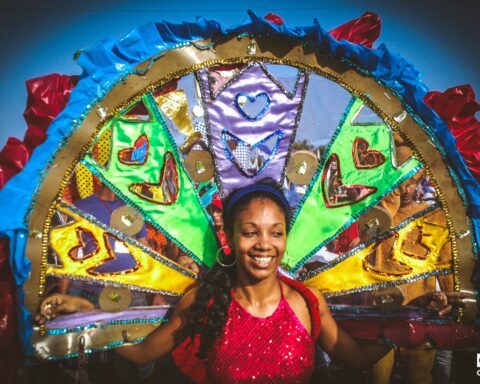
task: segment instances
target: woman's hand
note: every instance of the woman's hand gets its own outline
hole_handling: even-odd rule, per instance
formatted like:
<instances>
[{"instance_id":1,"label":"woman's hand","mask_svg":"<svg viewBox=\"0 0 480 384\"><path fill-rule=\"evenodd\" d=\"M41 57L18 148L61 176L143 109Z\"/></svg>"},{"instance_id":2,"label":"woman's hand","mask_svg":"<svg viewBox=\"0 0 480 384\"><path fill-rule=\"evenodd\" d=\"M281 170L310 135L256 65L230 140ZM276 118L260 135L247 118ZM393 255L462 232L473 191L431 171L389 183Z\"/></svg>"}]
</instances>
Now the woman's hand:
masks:
<instances>
[{"instance_id":1,"label":"woman's hand","mask_svg":"<svg viewBox=\"0 0 480 384\"><path fill-rule=\"evenodd\" d=\"M436 291L434 292L430 292L416 298L407 304L411 305L420 306L437 311L439 316L445 316L451 314L454 307L465 307L465 303L469 301L476 301L475 295L471 292L465 291Z\"/></svg>"},{"instance_id":2,"label":"woman's hand","mask_svg":"<svg viewBox=\"0 0 480 384\"><path fill-rule=\"evenodd\" d=\"M57 293L44 299L40 305L38 313L35 317L35 321L39 324L44 324L47 320L51 320L60 314L66 313L87 312L95 309L95 305L86 299L80 297Z\"/></svg>"},{"instance_id":3,"label":"woman's hand","mask_svg":"<svg viewBox=\"0 0 480 384\"><path fill-rule=\"evenodd\" d=\"M476 300L474 294L470 292L460 291L461 292L453 291L438 291L429 293L421 297L425 302L427 308L437 311L440 316L444 316L449 315L452 311L454 307L465 307L464 300L472 299Z\"/></svg>"}]
</instances>

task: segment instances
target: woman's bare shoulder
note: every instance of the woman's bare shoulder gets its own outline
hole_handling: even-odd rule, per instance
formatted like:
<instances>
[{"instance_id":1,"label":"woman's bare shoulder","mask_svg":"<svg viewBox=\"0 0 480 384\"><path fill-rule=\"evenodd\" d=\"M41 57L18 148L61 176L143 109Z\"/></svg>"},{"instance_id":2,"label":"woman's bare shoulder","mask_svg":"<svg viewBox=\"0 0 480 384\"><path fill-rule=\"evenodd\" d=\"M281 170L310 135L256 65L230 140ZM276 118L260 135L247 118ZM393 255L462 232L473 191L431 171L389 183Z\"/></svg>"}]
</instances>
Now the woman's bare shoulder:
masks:
<instances>
[{"instance_id":1,"label":"woman's bare shoulder","mask_svg":"<svg viewBox=\"0 0 480 384\"><path fill-rule=\"evenodd\" d=\"M308 286L304 286L317 298L318 302L320 311L323 314L328 311L328 306L324 297L322 293L318 289ZM305 299L301 293L293 288L287 285L288 294L290 297L287 296L287 291L285 291L285 296L290 304L290 299L293 302L302 302L308 309L308 305Z\"/></svg>"},{"instance_id":2,"label":"woman's bare shoulder","mask_svg":"<svg viewBox=\"0 0 480 384\"><path fill-rule=\"evenodd\" d=\"M283 293L285 298L292 308L296 313L296 308L303 310L305 310L304 309L308 311L308 305L305 299L301 293L294 288L290 286L284 282L282 282L282 287Z\"/></svg>"}]
</instances>

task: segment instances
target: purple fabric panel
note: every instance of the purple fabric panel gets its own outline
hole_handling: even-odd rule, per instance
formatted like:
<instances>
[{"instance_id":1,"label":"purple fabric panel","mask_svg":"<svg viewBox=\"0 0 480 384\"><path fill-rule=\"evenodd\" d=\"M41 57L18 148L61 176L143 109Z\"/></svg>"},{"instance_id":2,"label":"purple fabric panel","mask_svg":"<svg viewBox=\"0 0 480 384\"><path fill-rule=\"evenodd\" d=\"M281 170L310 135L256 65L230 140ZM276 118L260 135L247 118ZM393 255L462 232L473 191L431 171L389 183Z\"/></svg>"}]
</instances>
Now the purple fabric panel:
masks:
<instances>
[{"instance_id":1,"label":"purple fabric panel","mask_svg":"<svg viewBox=\"0 0 480 384\"><path fill-rule=\"evenodd\" d=\"M269 78L260 65L255 64L249 67L215 98L211 97L210 92L206 92L206 102L213 148L216 159L217 172L220 179L224 195L228 195L231 191L267 177L280 181L292 135L305 84L305 73L300 76L295 94L291 100L282 89ZM283 131L283 137L280 141L276 152L267 166L260 172L252 176L248 176L243 173L228 159L222 139L222 133L223 129L249 144L253 145L278 130ZM235 101L240 92L254 98L261 93L266 93L270 100L268 110L257 121L250 121L243 116L237 108ZM208 89L208 73L205 69L201 74L205 89Z\"/></svg>"},{"instance_id":2,"label":"purple fabric panel","mask_svg":"<svg viewBox=\"0 0 480 384\"><path fill-rule=\"evenodd\" d=\"M93 323L102 322L106 322L118 320L127 320L144 319L161 318L165 317L170 307L161 307L153 308L149 307L149 309L143 308L136 308L114 313L105 312L98 310L86 313L77 313L68 315L60 316L46 323L46 330L70 328L81 326L86 326Z\"/></svg>"}]
</instances>

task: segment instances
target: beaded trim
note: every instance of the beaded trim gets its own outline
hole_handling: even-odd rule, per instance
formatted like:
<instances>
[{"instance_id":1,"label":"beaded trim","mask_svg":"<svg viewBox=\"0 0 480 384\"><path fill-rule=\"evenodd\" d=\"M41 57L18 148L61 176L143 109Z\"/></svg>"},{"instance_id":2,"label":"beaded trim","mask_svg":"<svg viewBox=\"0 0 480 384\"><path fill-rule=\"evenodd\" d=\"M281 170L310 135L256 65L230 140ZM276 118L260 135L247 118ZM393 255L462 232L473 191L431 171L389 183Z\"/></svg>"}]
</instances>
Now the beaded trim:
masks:
<instances>
[{"instance_id":1,"label":"beaded trim","mask_svg":"<svg viewBox=\"0 0 480 384\"><path fill-rule=\"evenodd\" d=\"M397 285L409 283L423 279L433 276L437 276L450 274L453 272L449 269L441 269L433 271L427 272L422 274L403 279L399 279L391 282L382 282L368 285L361 287L356 288L349 290L328 293L324 293L325 298L332 297L336 297L341 296L352 293L356 293L369 291L373 289L383 288Z\"/></svg>"}]
</instances>

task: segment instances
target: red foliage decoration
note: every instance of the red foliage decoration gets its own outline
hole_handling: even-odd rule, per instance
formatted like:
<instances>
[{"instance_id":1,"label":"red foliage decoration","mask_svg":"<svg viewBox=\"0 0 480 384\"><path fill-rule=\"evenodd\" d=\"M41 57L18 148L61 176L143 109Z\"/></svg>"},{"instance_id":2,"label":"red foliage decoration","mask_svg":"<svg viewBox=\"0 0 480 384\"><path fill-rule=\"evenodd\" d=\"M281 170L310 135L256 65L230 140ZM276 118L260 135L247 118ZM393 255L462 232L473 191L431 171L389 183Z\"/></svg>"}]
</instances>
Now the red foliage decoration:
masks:
<instances>
[{"instance_id":1,"label":"red foliage decoration","mask_svg":"<svg viewBox=\"0 0 480 384\"><path fill-rule=\"evenodd\" d=\"M24 116L28 126L23 142L16 138L9 138L6 145L0 153L0 188L2 188L9 179L22 170L28 160L33 149L45 141L47 129L53 120L64 108L69 98L71 91L78 81L78 76L71 76L52 74L46 76L28 80L26 83L28 95L27 105Z\"/></svg>"},{"instance_id":2,"label":"red foliage decoration","mask_svg":"<svg viewBox=\"0 0 480 384\"><path fill-rule=\"evenodd\" d=\"M456 146L459 151L465 160L467 166L475 178L480 182L480 121L475 117L475 113L480 110L480 104L476 99L475 93L472 87L468 84L447 89L445 92L434 91L428 93L425 97L425 102L436 111L436 112L446 123L456 140Z\"/></svg>"},{"instance_id":3,"label":"red foliage decoration","mask_svg":"<svg viewBox=\"0 0 480 384\"><path fill-rule=\"evenodd\" d=\"M381 25L381 20L379 16L372 12L366 12L360 17L343 24L329 32L335 39L339 40L343 39L355 44L359 44L372 49L373 44L380 35Z\"/></svg>"},{"instance_id":4,"label":"red foliage decoration","mask_svg":"<svg viewBox=\"0 0 480 384\"><path fill-rule=\"evenodd\" d=\"M9 241L6 239L1 239L0 242L0 342L0 382L7 384L13 383L16 369L20 361L21 355L20 346L17 334L17 329L15 312L14 281L9 266Z\"/></svg>"},{"instance_id":5,"label":"red foliage decoration","mask_svg":"<svg viewBox=\"0 0 480 384\"><path fill-rule=\"evenodd\" d=\"M270 12L264 18L268 21L272 23L277 25L281 25L284 24L284 20L278 15L274 13Z\"/></svg>"},{"instance_id":6,"label":"red foliage decoration","mask_svg":"<svg viewBox=\"0 0 480 384\"><path fill-rule=\"evenodd\" d=\"M28 94L27 107L24 114L28 127L23 141L16 138L10 137L0 153L0 190L6 184L9 179L21 171L29 159L31 152L47 138L46 131L52 121L64 108L70 96L71 91L78 81L78 76L69 76L54 74L26 81ZM15 382L15 374L21 359L21 350L16 328L17 320L15 313L15 283L9 265L9 243L7 239L0 239L0 383L10 384Z\"/></svg>"}]
</instances>

